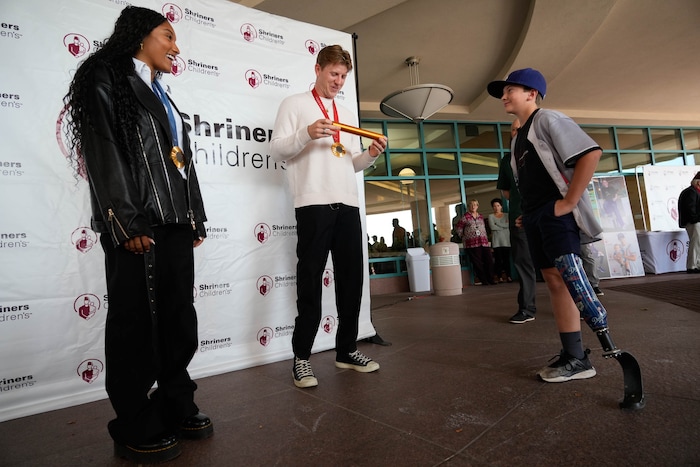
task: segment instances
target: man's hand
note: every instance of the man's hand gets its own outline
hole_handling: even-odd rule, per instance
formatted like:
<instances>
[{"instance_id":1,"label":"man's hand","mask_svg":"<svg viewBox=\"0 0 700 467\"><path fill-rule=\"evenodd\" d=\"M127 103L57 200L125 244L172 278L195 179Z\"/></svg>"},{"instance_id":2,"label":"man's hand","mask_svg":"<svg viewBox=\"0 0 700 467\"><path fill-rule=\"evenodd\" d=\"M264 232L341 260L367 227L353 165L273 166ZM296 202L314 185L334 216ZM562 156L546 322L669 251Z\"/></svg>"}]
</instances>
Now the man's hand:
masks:
<instances>
[{"instance_id":1,"label":"man's hand","mask_svg":"<svg viewBox=\"0 0 700 467\"><path fill-rule=\"evenodd\" d=\"M318 139L335 135L340 129L332 125L332 121L328 119L319 119L307 127L307 131L309 135L312 139Z\"/></svg>"}]
</instances>

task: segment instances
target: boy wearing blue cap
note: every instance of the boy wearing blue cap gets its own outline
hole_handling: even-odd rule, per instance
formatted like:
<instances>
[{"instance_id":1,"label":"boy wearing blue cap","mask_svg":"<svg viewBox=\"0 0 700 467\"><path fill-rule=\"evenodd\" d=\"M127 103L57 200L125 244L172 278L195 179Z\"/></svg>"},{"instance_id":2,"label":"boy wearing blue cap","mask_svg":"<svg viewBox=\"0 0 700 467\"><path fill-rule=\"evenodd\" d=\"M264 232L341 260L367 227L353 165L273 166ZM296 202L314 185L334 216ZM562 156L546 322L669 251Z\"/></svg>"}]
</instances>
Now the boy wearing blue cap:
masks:
<instances>
[{"instance_id":1,"label":"boy wearing blue cap","mask_svg":"<svg viewBox=\"0 0 700 467\"><path fill-rule=\"evenodd\" d=\"M596 373L588 357L590 350L584 350L581 340L581 315L596 332L607 334L605 311L587 279L580 258L581 238L595 238L602 230L594 216L587 188L602 153L601 148L572 120L560 112L540 108L539 104L546 94L546 81L539 71L528 68L514 71L503 81L492 81L487 88L490 95L501 99L507 113L515 115L522 124L511 144L511 165L522 199L522 224L525 229L532 257L536 267L540 268L547 285L558 330L563 348L556 361L538 372L540 378L548 382L561 382L594 377Z\"/></svg>"}]
</instances>

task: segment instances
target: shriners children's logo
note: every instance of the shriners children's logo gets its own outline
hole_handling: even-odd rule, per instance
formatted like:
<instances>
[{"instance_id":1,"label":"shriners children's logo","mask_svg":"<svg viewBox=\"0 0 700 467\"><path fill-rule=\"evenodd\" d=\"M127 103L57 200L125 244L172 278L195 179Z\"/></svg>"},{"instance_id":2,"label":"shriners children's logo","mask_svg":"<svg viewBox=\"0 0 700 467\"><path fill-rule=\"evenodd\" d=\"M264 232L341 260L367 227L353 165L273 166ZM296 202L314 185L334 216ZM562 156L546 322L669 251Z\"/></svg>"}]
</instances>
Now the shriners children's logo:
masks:
<instances>
[{"instance_id":1,"label":"shriners children's logo","mask_svg":"<svg viewBox=\"0 0 700 467\"><path fill-rule=\"evenodd\" d=\"M308 40L305 42L305 46L308 52L312 55L316 55L320 49L321 48L319 44L315 41L311 40Z\"/></svg>"},{"instance_id":2,"label":"shriners children's logo","mask_svg":"<svg viewBox=\"0 0 700 467\"><path fill-rule=\"evenodd\" d=\"M75 229L71 235L71 241L77 250L83 253L90 251L97 241L97 237L96 233L87 227L80 227Z\"/></svg>"},{"instance_id":3,"label":"shriners children's logo","mask_svg":"<svg viewBox=\"0 0 700 467\"><path fill-rule=\"evenodd\" d=\"M260 73L253 69L246 71L245 76L245 78L248 83L252 88L256 88L259 87L262 81L262 77L261 77Z\"/></svg>"},{"instance_id":4,"label":"shriners children's logo","mask_svg":"<svg viewBox=\"0 0 700 467\"><path fill-rule=\"evenodd\" d=\"M263 244L269 239L271 231L270 227L266 224L262 223L258 223L255 227L254 233L256 238L259 243Z\"/></svg>"},{"instance_id":5,"label":"shriners children's logo","mask_svg":"<svg viewBox=\"0 0 700 467\"><path fill-rule=\"evenodd\" d=\"M90 49L90 45L88 39L84 36L80 34L74 33L69 33L64 36L63 41L64 46L65 46L70 54L77 58L81 57L87 53Z\"/></svg>"},{"instance_id":6,"label":"shriners children's logo","mask_svg":"<svg viewBox=\"0 0 700 467\"><path fill-rule=\"evenodd\" d=\"M257 281L257 288L259 293L263 296L265 296L271 292L274 282L272 278L268 276L261 276Z\"/></svg>"},{"instance_id":7,"label":"shriners children's logo","mask_svg":"<svg viewBox=\"0 0 700 467\"><path fill-rule=\"evenodd\" d=\"M186 67L185 61L179 56L176 56L171 65L171 75L176 76L177 76L181 75L184 71Z\"/></svg>"},{"instance_id":8,"label":"shriners children's logo","mask_svg":"<svg viewBox=\"0 0 700 467\"><path fill-rule=\"evenodd\" d=\"M336 324L335 318L332 316L328 315L323 318L322 327L323 331L328 334L331 334L335 328Z\"/></svg>"},{"instance_id":9,"label":"shriners children's logo","mask_svg":"<svg viewBox=\"0 0 700 467\"><path fill-rule=\"evenodd\" d=\"M332 284L334 280L333 273L333 271L329 269L325 269L322 278L322 282L324 287L330 287Z\"/></svg>"},{"instance_id":10,"label":"shriners children's logo","mask_svg":"<svg viewBox=\"0 0 700 467\"><path fill-rule=\"evenodd\" d=\"M80 363L77 369L77 373L80 378L84 381L90 384L94 382L104 370L104 364L100 360L96 359L89 359Z\"/></svg>"},{"instance_id":11,"label":"shriners children's logo","mask_svg":"<svg viewBox=\"0 0 700 467\"><path fill-rule=\"evenodd\" d=\"M258 35L257 30L253 25L248 23L244 23L240 29L241 34L245 41L252 42L256 39Z\"/></svg>"},{"instance_id":12,"label":"shriners children's logo","mask_svg":"<svg viewBox=\"0 0 700 467\"><path fill-rule=\"evenodd\" d=\"M680 241L675 239L668 243L666 250L668 256L674 263L679 261L682 257L684 253L685 248L684 244Z\"/></svg>"},{"instance_id":13,"label":"shriners children's logo","mask_svg":"<svg viewBox=\"0 0 700 467\"><path fill-rule=\"evenodd\" d=\"M257 339L260 344L265 347L270 343L273 337L273 332L271 328L267 327L265 327L260 330L257 335Z\"/></svg>"},{"instance_id":14,"label":"shriners children's logo","mask_svg":"<svg viewBox=\"0 0 700 467\"><path fill-rule=\"evenodd\" d=\"M678 221L679 213L678 215L677 200L676 198L672 198L667 201L667 209L669 214L674 221Z\"/></svg>"},{"instance_id":15,"label":"shriners children's logo","mask_svg":"<svg viewBox=\"0 0 700 467\"><path fill-rule=\"evenodd\" d=\"M101 306L100 301L96 295L92 294L82 294L75 299L74 304L74 310L82 319L88 320L94 316Z\"/></svg>"},{"instance_id":16,"label":"shriners children's logo","mask_svg":"<svg viewBox=\"0 0 700 467\"><path fill-rule=\"evenodd\" d=\"M167 3L163 5L163 6L161 11L168 21L172 23L176 23L180 21L183 17L181 8L175 4L171 3Z\"/></svg>"}]
</instances>

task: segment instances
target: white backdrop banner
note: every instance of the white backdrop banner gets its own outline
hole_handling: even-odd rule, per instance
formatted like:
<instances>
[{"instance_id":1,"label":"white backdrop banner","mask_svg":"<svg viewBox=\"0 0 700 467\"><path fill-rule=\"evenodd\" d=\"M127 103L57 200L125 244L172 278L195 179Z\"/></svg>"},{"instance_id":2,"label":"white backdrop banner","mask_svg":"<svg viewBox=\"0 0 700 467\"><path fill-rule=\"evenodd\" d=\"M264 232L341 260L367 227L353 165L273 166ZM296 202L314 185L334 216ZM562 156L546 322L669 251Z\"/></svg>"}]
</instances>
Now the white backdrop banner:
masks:
<instances>
[{"instance_id":1,"label":"white backdrop banner","mask_svg":"<svg viewBox=\"0 0 700 467\"><path fill-rule=\"evenodd\" d=\"M644 166L643 170L645 191L649 215L649 231L671 231L680 230L677 203L678 197L681 191L689 186L694 175L700 171L700 166Z\"/></svg>"},{"instance_id":2,"label":"white backdrop banner","mask_svg":"<svg viewBox=\"0 0 700 467\"><path fill-rule=\"evenodd\" d=\"M199 318L199 348L189 368L193 377L197 378L291 358L291 335L296 314L296 228L292 200L285 185L284 164L275 163L269 156L269 141L279 101L290 94L307 91L313 86L315 56L324 45L337 44L353 51L352 37L348 34L274 16L222 0L189 0L177 3L147 0L26 0L0 3L0 51L5 65L0 70L0 121L4 153L0 157L0 283L0 421L104 398L104 324L109 302L104 281L103 254L96 234L90 228L90 212L87 181L74 178L64 154L62 101L77 65L104 43L122 9L130 4L152 8L168 16L176 31L181 52L175 72L165 78L190 134L208 218L208 239L195 251L196 277L193 293ZM333 349L337 322L331 261L324 274L324 315L313 351ZM369 277L365 276L359 338L375 334L369 316ZM354 77L351 73L337 99L346 107L358 111ZM357 178L364 210L362 173Z\"/></svg>"}]
</instances>

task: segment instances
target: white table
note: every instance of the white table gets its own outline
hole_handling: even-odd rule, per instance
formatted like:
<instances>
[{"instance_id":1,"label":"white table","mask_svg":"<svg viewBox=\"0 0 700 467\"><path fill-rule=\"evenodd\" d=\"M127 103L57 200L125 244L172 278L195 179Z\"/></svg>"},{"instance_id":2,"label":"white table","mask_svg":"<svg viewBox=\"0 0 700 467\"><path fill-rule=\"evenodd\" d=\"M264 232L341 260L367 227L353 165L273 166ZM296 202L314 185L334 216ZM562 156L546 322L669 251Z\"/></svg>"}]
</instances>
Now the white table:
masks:
<instances>
[{"instance_id":1,"label":"white table","mask_svg":"<svg viewBox=\"0 0 700 467\"><path fill-rule=\"evenodd\" d=\"M655 274L686 271L686 264L689 239L686 230L680 230L676 231L661 231L649 232L637 231L637 237L644 266L645 272Z\"/></svg>"}]
</instances>

